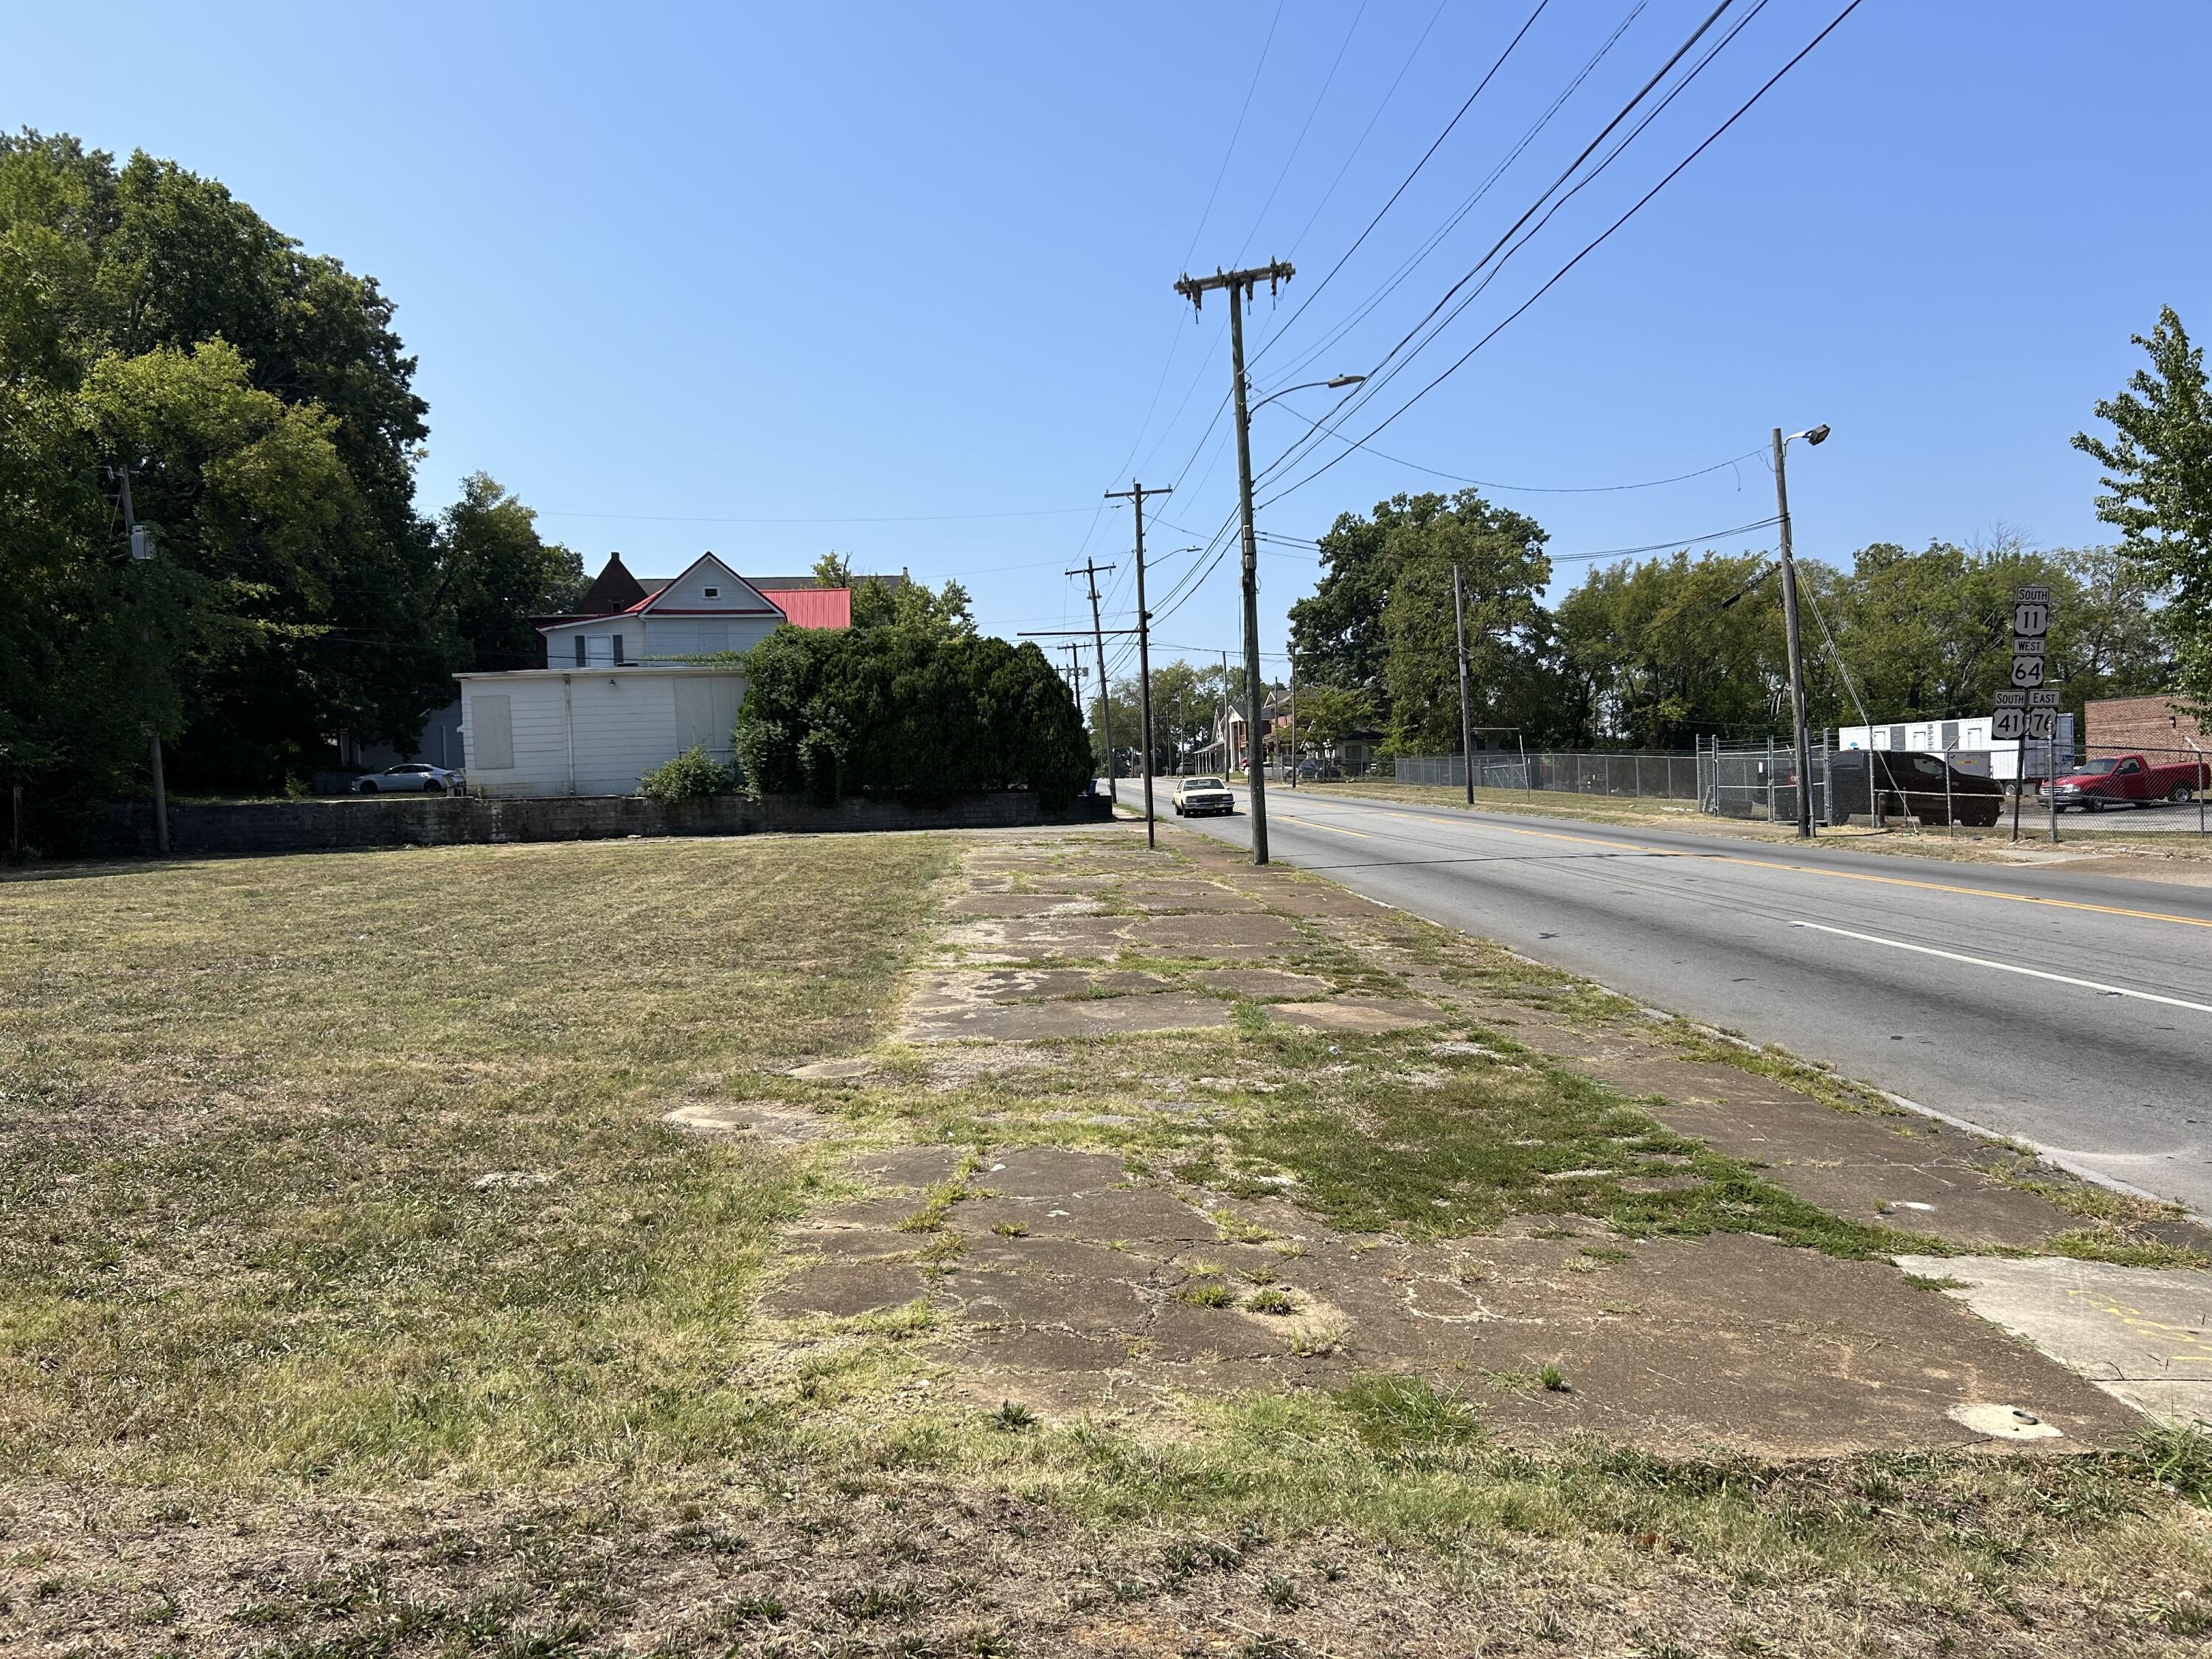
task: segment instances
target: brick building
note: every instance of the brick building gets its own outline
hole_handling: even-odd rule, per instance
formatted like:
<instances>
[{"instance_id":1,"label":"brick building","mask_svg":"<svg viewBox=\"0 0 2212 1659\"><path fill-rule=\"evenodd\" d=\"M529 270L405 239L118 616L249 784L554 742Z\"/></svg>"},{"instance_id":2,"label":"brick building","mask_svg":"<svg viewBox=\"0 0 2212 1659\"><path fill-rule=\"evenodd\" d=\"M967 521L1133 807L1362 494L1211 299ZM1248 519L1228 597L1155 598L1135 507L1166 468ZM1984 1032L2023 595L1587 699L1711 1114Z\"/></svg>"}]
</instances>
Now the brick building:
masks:
<instances>
[{"instance_id":1,"label":"brick building","mask_svg":"<svg viewBox=\"0 0 2212 1659\"><path fill-rule=\"evenodd\" d=\"M2089 755L2121 750L2187 750L2193 744L2212 749L2197 719L2173 696L2162 695L2090 701L2085 706L2084 743Z\"/></svg>"}]
</instances>

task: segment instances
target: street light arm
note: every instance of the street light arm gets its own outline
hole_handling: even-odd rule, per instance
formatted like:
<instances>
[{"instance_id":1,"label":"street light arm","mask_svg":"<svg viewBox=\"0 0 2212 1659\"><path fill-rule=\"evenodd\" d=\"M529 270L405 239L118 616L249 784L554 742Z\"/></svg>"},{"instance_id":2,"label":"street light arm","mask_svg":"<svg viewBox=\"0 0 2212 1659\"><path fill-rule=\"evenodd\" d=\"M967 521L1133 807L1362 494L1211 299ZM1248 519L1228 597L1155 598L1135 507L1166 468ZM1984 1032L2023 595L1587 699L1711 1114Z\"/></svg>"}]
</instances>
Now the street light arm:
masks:
<instances>
[{"instance_id":1,"label":"street light arm","mask_svg":"<svg viewBox=\"0 0 2212 1659\"><path fill-rule=\"evenodd\" d=\"M1255 411L1278 398L1292 392L1323 387L1336 389L1363 383L1367 377L1364 375L1339 375L1326 380L1304 383L1283 388L1250 404L1250 410Z\"/></svg>"}]
</instances>

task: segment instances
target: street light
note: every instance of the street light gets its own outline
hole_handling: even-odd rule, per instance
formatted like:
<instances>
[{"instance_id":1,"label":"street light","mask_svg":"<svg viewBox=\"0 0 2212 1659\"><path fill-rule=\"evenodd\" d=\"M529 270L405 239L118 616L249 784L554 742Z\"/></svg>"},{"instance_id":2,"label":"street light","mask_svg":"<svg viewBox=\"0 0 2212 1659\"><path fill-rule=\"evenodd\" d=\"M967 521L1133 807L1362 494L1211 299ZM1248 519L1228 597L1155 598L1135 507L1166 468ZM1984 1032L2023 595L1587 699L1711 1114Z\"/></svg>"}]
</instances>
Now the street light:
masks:
<instances>
[{"instance_id":1,"label":"street light","mask_svg":"<svg viewBox=\"0 0 2212 1659\"><path fill-rule=\"evenodd\" d=\"M1813 839L1809 749L1805 704L1797 587L1793 556L1791 524L1786 490L1785 444L1802 438L1813 447L1824 442L1832 430L1826 423L1786 436L1778 427L1772 431L1774 471L1777 488L1780 559L1791 696L1797 786L1795 798L1797 836L1802 839Z\"/></svg>"},{"instance_id":2,"label":"street light","mask_svg":"<svg viewBox=\"0 0 2212 1659\"><path fill-rule=\"evenodd\" d=\"M1318 388L1339 389L1364 383L1367 376L1360 374L1340 374L1324 380L1303 383L1282 388L1250 405L1250 410L1255 410L1280 397L1297 391Z\"/></svg>"}]
</instances>

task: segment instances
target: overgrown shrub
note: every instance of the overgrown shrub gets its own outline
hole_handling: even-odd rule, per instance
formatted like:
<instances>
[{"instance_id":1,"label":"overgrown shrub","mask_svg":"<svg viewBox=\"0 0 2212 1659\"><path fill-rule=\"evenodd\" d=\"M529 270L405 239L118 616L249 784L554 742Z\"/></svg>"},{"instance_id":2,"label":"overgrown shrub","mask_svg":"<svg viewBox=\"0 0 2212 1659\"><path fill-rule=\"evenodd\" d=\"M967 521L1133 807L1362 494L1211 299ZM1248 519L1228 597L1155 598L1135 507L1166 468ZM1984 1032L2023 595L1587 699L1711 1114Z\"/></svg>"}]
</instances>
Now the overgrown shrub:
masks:
<instances>
[{"instance_id":1,"label":"overgrown shrub","mask_svg":"<svg viewBox=\"0 0 2212 1659\"><path fill-rule=\"evenodd\" d=\"M649 799L665 802L696 799L737 793L739 782L734 772L706 755L696 744L641 775L638 793Z\"/></svg>"},{"instance_id":2,"label":"overgrown shrub","mask_svg":"<svg viewBox=\"0 0 2212 1659\"><path fill-rule=\"evenodd\" d=\"M1084 787L1091 773L1088 735L1066 684L1036 645L913 628L887 627L834 632L782 627L746 656L748 691L738 719L735 744L749 793L801 795L825 805L848 794L879 794L936 805L971 793L1030 789L1049 808L1062 805Z\"/></svg>"}]
</instances>

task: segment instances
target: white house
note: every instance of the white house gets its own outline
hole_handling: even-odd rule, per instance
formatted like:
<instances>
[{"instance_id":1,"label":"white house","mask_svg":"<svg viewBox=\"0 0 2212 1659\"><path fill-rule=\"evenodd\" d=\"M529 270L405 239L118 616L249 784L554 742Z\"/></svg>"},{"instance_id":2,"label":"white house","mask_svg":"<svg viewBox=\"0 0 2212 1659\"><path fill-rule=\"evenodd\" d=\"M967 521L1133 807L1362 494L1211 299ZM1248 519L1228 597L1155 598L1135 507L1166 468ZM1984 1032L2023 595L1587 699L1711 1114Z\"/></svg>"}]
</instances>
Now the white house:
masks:
<instances>
[{"instance_id":1,"label":"white house","mask_svg":"<svg viewBox=\"0 0 2212 1659\"><path fill-rule=\"evenodd\" d=\"M786 621L817 628L849 626L848 589L757 588L709 553L672 580L647 586L612 557L573 615L539 620L548 653L544 669L459 675L466 778L472 791L495 796L634 794L644 773L695 745L726 765L733 763L732 732L746 682L736 664L697 659L749 650Z\"/></svg>"}]
</instances>

